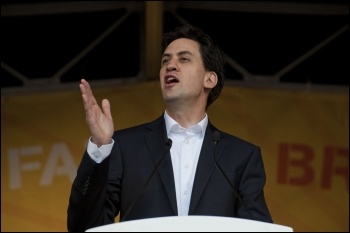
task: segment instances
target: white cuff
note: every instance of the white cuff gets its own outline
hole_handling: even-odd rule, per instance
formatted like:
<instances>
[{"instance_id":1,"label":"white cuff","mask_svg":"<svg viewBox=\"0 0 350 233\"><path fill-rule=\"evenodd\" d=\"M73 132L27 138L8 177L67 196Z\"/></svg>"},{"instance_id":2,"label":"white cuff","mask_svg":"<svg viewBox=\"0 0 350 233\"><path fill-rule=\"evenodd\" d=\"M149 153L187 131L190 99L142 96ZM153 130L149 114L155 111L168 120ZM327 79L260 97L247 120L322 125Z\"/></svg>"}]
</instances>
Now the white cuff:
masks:
<instances>
[{"instance_id":1,"label":"white cuff","mask_svg":"<svg viewBox=\"0 0 350 233\"><path fill-rule=\"evenodd\" d=\"M110 154L114 144L114 140L112 138L111 141L109 144L103 145L99 148L98 149L97 145L92 142L90 136L87 147L87 152L91 158L92 159L97 163L100 163Z\"/></svg>"}]
</instances>

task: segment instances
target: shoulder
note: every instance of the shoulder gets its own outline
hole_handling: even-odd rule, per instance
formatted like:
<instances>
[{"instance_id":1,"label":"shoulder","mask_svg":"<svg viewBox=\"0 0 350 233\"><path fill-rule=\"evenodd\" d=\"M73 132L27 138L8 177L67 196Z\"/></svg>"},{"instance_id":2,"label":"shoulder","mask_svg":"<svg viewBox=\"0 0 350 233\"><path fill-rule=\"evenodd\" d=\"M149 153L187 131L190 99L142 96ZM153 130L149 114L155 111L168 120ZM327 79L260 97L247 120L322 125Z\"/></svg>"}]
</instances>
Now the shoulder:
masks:
<instances>
[{"instance_id":1,"label":"shoulder","mask_svg":"<svg viewBox=\"0 0 350 233\"><path fill-rule=\"evenodd\" d=\"M238 164L246 164L250 163L254 164L258 166L257 164L262 164L262 152L260 146L257 145L249 141L239 137L226 132L220 131L222 136L221 137L217 144L217 149L218 153L222 152L222 155L226 156L225 158ZM244 167L247 165L241 165Z\"/></svg>"},{"instance_id":2,"label":"shoulder","mask_svg":"<svg viewBox=\"0 0 350 233\"><path fill-rule=\"evenodd\" d=\"M218 142L218 144L225 145L226 148L231 148L228 150L233 150L238 151L236 150L243 151L248 152L248 153L252 151L260 151L260 147L252 142L243 138L221 130L212 125L210 125L213 131L218 131L220 134L220 138Z\"/></svg>"},{"instance_id":3,"label":"shoulder","mask_svg":"<svg viewBox=\"0 0 350 233\"><path fill-rule=\"evenodd\" d=\"M242 138L235 135L234 135L221 131L221 133L223 136L221 137L229 143L239 144L243 146L252 147L257 147L257 145L252 142Z\"/></svg>"},{"instance_id":4,"label":"shoulder","mask_svg":"<svg viewBox=\"0 0 350 233\"><path fill-rule=\"evenodd\" d=\"M152 121L144 123L129 127L121 129L119 129L114 132L114 136L118 135L119 136L125 136L130 135L135 136L135 134L142 134L143 132L147 132L164 127L165 127L164 117L162 116L160 116Z\"/></svg>"}]
</instances>

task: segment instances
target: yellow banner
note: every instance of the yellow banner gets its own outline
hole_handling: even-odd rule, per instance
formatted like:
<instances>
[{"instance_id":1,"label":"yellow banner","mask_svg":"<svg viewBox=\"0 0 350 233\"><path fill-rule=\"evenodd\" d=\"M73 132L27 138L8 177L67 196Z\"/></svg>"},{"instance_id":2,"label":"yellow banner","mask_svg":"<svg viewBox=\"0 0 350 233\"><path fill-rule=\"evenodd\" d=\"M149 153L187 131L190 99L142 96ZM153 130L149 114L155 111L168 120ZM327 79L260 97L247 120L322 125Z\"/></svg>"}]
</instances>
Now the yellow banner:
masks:
<instances>
[{"instance_id":1,"label":"yellow banner","mask_svg":"<svg viewBox=\"0 0 350 233\"><path fill-rule=\"evenodd\" d=\"M261 146L267 175L265 194L271 213L275 223L292 227L296 231L349 231L349 179L349 101L348 94L260 89L225 86L221 96L208 110L210 121L220 129L252 142ZM78 86L76 90L69 91L5 97L1 98L1 227L1 231L67 231L66 224L68 201L72 182L76 174L76 170L86 146L86 141L90 135L86 123L80 92ZM164 109L158 82L139 83L93 90L99 103L104 98L109 98L116 129L124 128L152 120L162 114Z\"/></svg>"}]
</instances>

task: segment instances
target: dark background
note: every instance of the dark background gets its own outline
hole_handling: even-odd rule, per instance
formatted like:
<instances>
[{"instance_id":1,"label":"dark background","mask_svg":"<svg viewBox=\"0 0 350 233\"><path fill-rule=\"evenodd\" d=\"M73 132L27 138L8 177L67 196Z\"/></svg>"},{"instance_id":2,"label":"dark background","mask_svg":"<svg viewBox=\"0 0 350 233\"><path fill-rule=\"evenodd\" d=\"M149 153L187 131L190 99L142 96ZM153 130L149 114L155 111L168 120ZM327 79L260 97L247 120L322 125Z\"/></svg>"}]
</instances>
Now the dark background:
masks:
<instances>
[{"instance_id":1,"label":"dark background","mask_svg":"<svg viewBox=\"0 0 350 233\"><path fill-rule=\"evenodd\" d=\"M1 1L2 16L1 39L1 87L2 91L14 88L27 88L41 81L49 85L58 85L66 83L76 83L83 77L92 80L126 79L138 76L142 70L142 31L144 27L144 2L131 2L125 7L107 7L115 3L119 5L119 1L81 2L77 1L77 7L64 6L65 2L74 3L74 1ZM290 83L345 86L349 86L349 8L348 1L333 1L230 1L164 2L164 12L163 31L169 31L180 24L179 16L192 25L200 27L211 36L226 54L252 75L260 77L270 83L270 76L275 74L294 61L314 49L315 51L277 81L281 83ZM53 75L126 13L128 8L132 13L115 30L84 56L55 82L50 79ZM226 80L244 81L243 75L231 66L226 65ZM15 77L13 70L19 73L29 80L35 80L28 84ZM88 7L84 9L84 2Z\"/></svg>"}]
</instances>

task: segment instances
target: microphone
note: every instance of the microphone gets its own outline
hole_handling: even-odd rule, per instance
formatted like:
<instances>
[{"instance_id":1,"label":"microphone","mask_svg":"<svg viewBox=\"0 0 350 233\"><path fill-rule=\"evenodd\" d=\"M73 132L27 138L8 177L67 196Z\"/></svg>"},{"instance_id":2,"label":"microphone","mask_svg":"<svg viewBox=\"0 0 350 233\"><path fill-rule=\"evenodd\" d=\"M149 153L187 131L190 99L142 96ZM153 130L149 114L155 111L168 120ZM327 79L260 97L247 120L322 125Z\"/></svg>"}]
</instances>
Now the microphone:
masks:
<instances>
[{"instance_id":1,"label":"microphone","mask_svg":"<svg viewBox=\"0 0 350 233\"><path fill-rule=\"evenodd\" d=\"M244 207L247 211L251 219L254 219L249 209L244 201L233 185L230 180L225 173L218 163L215 158L216 146L220 138L220 132L216 130L213 133L213 151L212 156L213 154L213 160L216 167L224 177L229 185L233 191L235 195L244 206Z\"/></svg>"},{"instance_id":2,"label":"microphone","mask_svg":"<svg viewBox=\"0 0 350 233\"><path fill-rule=\"evenodd\" d=\"M125 213L123 217L120 221L120 222L124 221L138 200L140 196L147 186L150 181L154 175L159 169L160 166L166 157L167 154L169 154L172 144L172 140L169 138L168 137L165 141L165 145L167 148L167 149L161 158L152 172L148 178L146 182L131 205L130 205L128 209Z\"/></svg>"}]
</instances>

